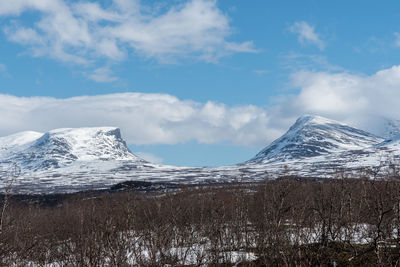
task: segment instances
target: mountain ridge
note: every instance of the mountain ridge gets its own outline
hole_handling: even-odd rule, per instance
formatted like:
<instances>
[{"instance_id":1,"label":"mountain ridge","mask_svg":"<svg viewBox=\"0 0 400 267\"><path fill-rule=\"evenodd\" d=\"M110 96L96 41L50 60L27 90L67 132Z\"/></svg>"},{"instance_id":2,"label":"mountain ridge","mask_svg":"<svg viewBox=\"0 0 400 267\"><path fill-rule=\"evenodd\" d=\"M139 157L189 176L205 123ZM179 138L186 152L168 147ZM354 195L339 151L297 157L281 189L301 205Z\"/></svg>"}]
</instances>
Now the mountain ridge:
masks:
<instances>
[{"instance_id":1,"label":"mountain ridge","mask_svg":"<svg viewBox=\"0 0 400 267\"><path fill-rule=\"evenodd\" d=\"M377 144L384 141L384 139L367 132L357 129L346 124L319 116L313 115L305 115L298 118L295 123L291 126L287 132L262 150L254 157L246 162L256 162L265 161L269 162L290 160L291 159L312 157L349 150L363 149Z\"/></svg>"},{"instance_id":2,"label":"mountain ridge","mask_svg":"<svg viewBox=\"0 0 400 267\"><path fill-rule=\"evenodd\" d=\"M373 178L387 174L391 165L389 161L400 162L400 136L387 140L340 122L318 116L306 115L299 118L286 133L266 147L250 160L233 166L209 167L182 167L152 164L130 153L118 127L72 128L56 129L43 134L35 132L26 132L0 138L0 189L4 190L10 183L9 179L13 179L13 190L18 193L33 194L43 194L73 192L88 190L106 189L118 183L129 181L141 181L166 184L205 184L239 182L255 182L267 179L275 179L285 175L308 178L333 178L338 175L356 177L362 174L374 173ZM7 166L21 166L21 176L7 175Z\"/></svg>"}]
</instances>

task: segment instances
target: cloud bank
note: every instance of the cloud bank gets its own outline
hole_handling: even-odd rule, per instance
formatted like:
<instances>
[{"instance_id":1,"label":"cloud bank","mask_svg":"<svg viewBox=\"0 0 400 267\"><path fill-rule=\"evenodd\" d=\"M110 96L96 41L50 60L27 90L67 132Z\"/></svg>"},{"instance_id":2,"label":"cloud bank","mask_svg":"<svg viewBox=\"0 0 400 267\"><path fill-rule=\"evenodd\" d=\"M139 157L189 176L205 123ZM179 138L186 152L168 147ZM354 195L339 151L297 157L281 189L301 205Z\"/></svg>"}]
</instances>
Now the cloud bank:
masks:
<instances>
[{"instance_id":1,"label":"cloud bank","mask_svg":"<svg viewBox=\"0 0 400 267\"><path fill-rule=\"evenodd\" d=\"M400 116L400 107L398 103L400 96L400 66L382 70L370 76L342 72L338 73L303 71L292 74L291 81L293 88L298 88L298 93L281 97L279 102L268 109L251 105L231 106L211 101L204 103L187 100L181 100L174 96L166 94L127 93L93 96L83 96L64 99L45 97L19 97L7 95L0 95L0 135L5 135L24 130L46 131L55 128L93 126L117 126L121 128L125 139L131 144L176 144L195 140L201 143L214 144L225 142L246 146L264 146L285 132L298 116L305 114L315 114L342 121L377 134L383 134L386 120L398 120Z\"/></svg>"},{"instance_id":2,"label":"cloud bank","mask_svg":"<svg viewBox=\"0 0 400 267\"><path fill-rule=\"evenodd\" d=\"M279 113L287 112L288 114L303 113L309 113L318 114L335 119L340 120L369 131L379 135L384 135L386 120L400 120L400 107L397 102L400 98L400 66L394 66L390 68L381 70L372 75L354 74L346 72L340 72L336 73L326 72L301 71L292 74L291 81L293 88L299 88L299 93L294 96L288 97L285 104L279 107Z\"/></svg>"},{"instance_id":3,"label":"cloud bank","mask_svg":"<svg viewBox=\"0 0 400 267\"><path fill-rule=\"evenodd\" d=\"M28 47L34 57L46 56L66 62L86 65L92 63L100 58L115 62L125 59L129 53L152 59L165 63L173 62L183 58L193 58L210 62L215 61L219 58L235 52L256 52L251 41L239 42L233 42L228 40L233 31L229 23L229 18L219 9L214 0L193 0L175 3L175 5L148 5L137 0L114 0L102 5L98 2L88 1L38 0L2 0L0 7L0 17L6 18L3 30L9 40ZM27 13L32 17L27 20L21 19Z\"/></svg>"},{"instance_id":4,"label":"cloud bank","mask_svg":"<svg viewBox=\"0 0 400 267\"><path fill-rule=\"evenodd\" d=\"M36 97L26 98L0 94L0 135L5 135L24 130L47 131L54 128L93 126L117 126L121 128L124 137L129 144L171 144L182 143L192 140L196 140L201 143L213 143L230 142L243 145L264 144L263 136L277 136L274 130L268 129L269 121L266 111L261 108L252 105L230 107L220 103L211 102L201 103L179 99L167 94L156 94L125 93L107 95L74 97L65 99L58 99L46 97Z\"/></svg>"}]
</instances>

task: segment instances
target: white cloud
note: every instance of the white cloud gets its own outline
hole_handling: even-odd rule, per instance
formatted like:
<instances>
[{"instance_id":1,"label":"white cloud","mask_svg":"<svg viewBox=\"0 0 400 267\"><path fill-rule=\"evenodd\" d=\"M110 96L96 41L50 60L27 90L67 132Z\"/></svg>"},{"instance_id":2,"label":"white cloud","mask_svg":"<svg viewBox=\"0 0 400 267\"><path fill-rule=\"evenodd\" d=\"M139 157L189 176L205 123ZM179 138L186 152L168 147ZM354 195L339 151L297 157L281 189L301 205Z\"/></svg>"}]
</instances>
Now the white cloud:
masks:
<instances>
[{"instance_id":1,"label":"white cloud","mask_svg":"<svg viewBox=\"0 0 400 267\"><path fill-rule=\"evenodd\" d=\"M108 6L103 6L96 2L88 1L40 0L3 0L0 6L0 16L11 18L3 28L5 33L9 40L26 46L32 50L34 56L49 56L58 60L80 64L89 64L101 58L114 61L123 60L130 52L145 58L153 58L161 62L172 62L184 58L194 58L212 62L223 56L237 52L256 52L251 41L236 43L228 40L233 31L229 23L229 19L218 7L215 0L192 0L178 3L169 7L164 12L138 1L114 0ZM30 24L21 18L26 11L36 11L39 19Z\"/></svg>"},{"instance_id":2,"label":"white cloud","mask_svg":"<svg viewBox=\"0 0 400 267\"><path fill-rule=\"evenodd\" d=\"M371 75L353 74L345 72L324 72L302 71L294 73L291 78L292 87L299 88L299 93L286 98L279 106L275 107L276 114L286 114L286 117L296 117L300 114L310 113L324 116L346 122L377 134L383 134L381 126L382 118L396 120L400 119L400 107L397 100L400 99L400 66L394 66L390 68L381 70Z\"/></svg>"},{"instance_id":3,"label":"white cloud","mask_svg":"<svg viewBox=\"0 0 400 267\"><path fill-rule=\"evenodd\" d=\"M112 82L118 80L118 77L114 76L110 68L106 67L96 68L92 73L87 74L88 78L94 81L99 82Z\"/></svg>"},{"instance_id":4,"label":"white cloud","mask_svg":"<svg viewBox=\"0 0 400 267\"><path fill-rule=\"evenodd\" d=\"M182 100L168 94L155 94L126 93L106 95L73 97L65 99L58 99L46 97L36 97L26 98L0 94L0 135L5 135L24 130L47 131L55 128L93 126L117 126L121 128L124 138L131 144L175 144L195 140L201 143L213 143L228 142L244 145L265 144L265 138L277 137L275 129L268 129L270 119L262 108L249 105L243 106L230 107L223 104L211 102L204 103Z\"/></svg>"},{"instance_id":5,"label":"white cloud","mask_svg":"<svg viewBox=\"0 0 400 267\"><path fill-rule=\"evenodd\" d=\"M296 22L288 29L293 33L294 33L298 35L298 39L301 44L307 44L307 43L316 45L322 51L325 47L325 43L315 31L315 27L303 21L299 21L301 22Z\"/></svg>"},{"instance_id":6,"label":"white cloud","mask_svg":"<svg viewBox=\"0 0 400 267\"><path fill-rule=\"evenodd\" d=\"M254 53L258 52L254 47L254 45L252 41L246 41L248 42L238 43L226 43L226 46L227 50L235 52L245 52Z\"/></svg>"},{"instance_id":7,"label":"white cloud","mask_svg":"<svg viewBox=\"0 0 400 267\"><path fill-rule=\"evenodd\" d=\"M264 146L285 132L298 116L305 114L315 114L345 122L376 134L383 134L382 122L386 119L400 119L400 107L397 102L400 98L400 66L394 66L371 75L354 74L343 71L339 72L319 71L301 71L293 73L290 79L290 86L295 89L291 95L281 96L280 101L270 108L263 108L251 105L233 106L210 101L203 103L180 99L167 94L128 93L92 96L84 96L62 99L46 97L19 97L0 94L0 136L26 130L45 131L55 128L93 126L117 126L121 128L123 136L129 144L176 144L195 140L200 143L215 144L225 142L246 146L251 145Z\"/></svg>"},{"instance_id":8,"label":"white cloud","mask_svg":"<svg viewBox=\"0 0 400 267\"><path fill-rule=\"evenodd\" d=\"M134 154L143 159L152 163L157 164L161 164L163 163L163 159L151 153L145 152L133 152Z\"/></svg>"}]
</instances>

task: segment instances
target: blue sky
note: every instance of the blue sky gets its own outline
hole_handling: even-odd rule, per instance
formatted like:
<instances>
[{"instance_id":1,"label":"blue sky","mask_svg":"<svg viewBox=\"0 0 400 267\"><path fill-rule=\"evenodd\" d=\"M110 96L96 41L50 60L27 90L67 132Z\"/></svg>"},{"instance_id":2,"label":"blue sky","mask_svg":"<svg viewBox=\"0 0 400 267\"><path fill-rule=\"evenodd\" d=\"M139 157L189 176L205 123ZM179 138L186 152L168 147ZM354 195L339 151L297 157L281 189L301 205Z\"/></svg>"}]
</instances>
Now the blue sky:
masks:
<instances>
[{"instance_id":1,"label":"blue sky","mask_svg":"<svg viewBox=\"0 0 400 267\"><path fill-rule=\"evenodd\" d=\"M378 2L374 1L235 1L231 0L153 1L120 0L108 1L26 0L3 0L0 4L0 105L0 136L24 130L46 131L54 128L110 125L120 127L132 151L159 162L181 165L218 165L233 164L247 160L285 131L297 117L307 113L317 114L346 122L381 135L385 129L385 120L400 120L400 111L396 101L400 96L400 52L400 3L393 1Z\"/></svg>"}]
</instances>

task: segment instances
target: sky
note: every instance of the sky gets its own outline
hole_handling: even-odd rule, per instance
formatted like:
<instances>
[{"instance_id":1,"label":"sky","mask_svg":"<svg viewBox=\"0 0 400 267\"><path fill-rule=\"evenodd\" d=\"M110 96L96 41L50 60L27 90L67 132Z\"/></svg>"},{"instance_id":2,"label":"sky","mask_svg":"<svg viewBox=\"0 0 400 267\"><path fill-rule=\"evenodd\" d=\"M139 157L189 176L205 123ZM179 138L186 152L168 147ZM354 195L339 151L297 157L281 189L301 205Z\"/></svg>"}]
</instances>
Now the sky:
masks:
<instances>
[{"instance_id":1,"label":"sky","mask_svg":"<svg viewBox=\"0 0 400 267\"><path fill-rule=\"evenodd\" d=\"M54 128L112 126L120 127L124 138L134 153L156 163L192 166L207 166L230 165L248 160L264 147L284 133L300 115L315 114L344 122L379 135L384 135L387 121L400 120L400 35L400 1L311 1L177 0L161 1L115 0L90 1L54 0L0 0L0 136L28 130L45 132Z\"/></svg>"}]
</instances>

